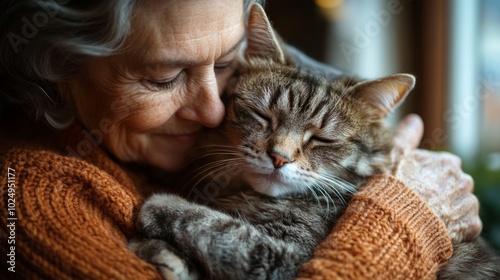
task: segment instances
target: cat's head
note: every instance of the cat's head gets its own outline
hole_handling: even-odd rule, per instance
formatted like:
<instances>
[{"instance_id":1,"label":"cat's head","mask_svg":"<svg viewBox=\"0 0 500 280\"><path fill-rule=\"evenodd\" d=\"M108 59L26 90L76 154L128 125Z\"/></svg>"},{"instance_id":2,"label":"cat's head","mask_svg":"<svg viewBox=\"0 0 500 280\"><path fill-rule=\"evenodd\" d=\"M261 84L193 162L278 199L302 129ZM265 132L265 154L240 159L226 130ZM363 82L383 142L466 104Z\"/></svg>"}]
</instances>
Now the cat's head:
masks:
<instances>
[{"instance_id":1,"label":"cat's head","mask_svg":"<svg viewBox=\"0 0 500 280\"><path fill-rule=\"evenodd\" d=\"M256 191L273 196L294 192L304 192L315 185L324 188L335 188L342 193L349 187L346 181L357 187L367 176L384 172L390 163L390 152L392 148L392 132L385 126L384 119L387 114L402 102L414 85L413 75L399 74L372 81L357 82L348 77L330 81L299 72L292 66L286 65L284 54L261 7L255 4L250 13L247 33L248 39L245 54L245 62L240 67L238 79L228 90L227 114L224 129L228 138L239 151L245 162L243 169L244 177Z\"/></svg>"}]
</instances>

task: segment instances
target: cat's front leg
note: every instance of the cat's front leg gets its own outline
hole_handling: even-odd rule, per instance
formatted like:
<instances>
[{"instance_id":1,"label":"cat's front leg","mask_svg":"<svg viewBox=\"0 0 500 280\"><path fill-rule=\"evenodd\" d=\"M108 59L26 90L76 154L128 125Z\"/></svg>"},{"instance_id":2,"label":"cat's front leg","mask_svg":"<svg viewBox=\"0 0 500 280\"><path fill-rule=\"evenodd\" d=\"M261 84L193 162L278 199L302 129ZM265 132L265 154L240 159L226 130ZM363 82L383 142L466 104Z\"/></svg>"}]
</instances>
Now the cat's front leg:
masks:
<instances>
[{"instance_id":1,"label":"cat's front leg","mask_svg":"<svg viewBox=\"0 0 500 280\"><path fill-rule=\"evenodd\" d=\"M190 268L186 260L180 257L175 253L175 249L165 241L156 239L141 239L137 238L132 240L128 244L128 248L140 258L155 266L164 279L171 280L195 280L200 278L196 270L192 268Z\"/></svg>"},{"instance_id":2,"label":"cat's front leg","mask_svg":"<svg viewBox=\"0 0 500 280\"><path fill-rule=\"evenodd\" d=\"M190 202L176 195L170 194L156 194L147 199L140 211L136 227L146 238L153 239L158 239L170 241L177 245L183 241L183 236L190 235L196 230L197 231L201 228L210 229L210 221L217 218L219 212L204 206Z\"/></svg>"},{"instance_id":3,"label":"cat's front leg","mask_svg":"<svg viewBox=\"0 0 500 280\"><path fill-rule=\"evenodd\" d=\"M178 255L189 256L191 262L196 264L202 277L218 279L292 279L300 264L305 261L309 253L299 249L296 243L279 240L263 233L246 221L242 220L208 207L189 202L177 196L171 195L155 195L148 199L141 209L139 216L138 226L146 238L164 240L173 245L178 251Z\"/></svg>"},{"instance_id":4,"label":"cat's front leg","mask_svg":"<svg viewBox=\"0 0 500 280\"><path fill-rule=\"evenodd\" d=\"M146 201L140 210L136 226L144 238L140 243L143 250L133 250L141 258L156 266L165 279L201 279L200 273L204 275L204 272L189 264L196 263L207 269L209 275L215 274L210 268L219 266L217 261L212 262L208 252L214 248L208 248L209 241L218 235L213 236L213 221L222 218L233 218L210 208L190 202L178 196L170 194L155 194Z\"/></svg>"}]
</instances>

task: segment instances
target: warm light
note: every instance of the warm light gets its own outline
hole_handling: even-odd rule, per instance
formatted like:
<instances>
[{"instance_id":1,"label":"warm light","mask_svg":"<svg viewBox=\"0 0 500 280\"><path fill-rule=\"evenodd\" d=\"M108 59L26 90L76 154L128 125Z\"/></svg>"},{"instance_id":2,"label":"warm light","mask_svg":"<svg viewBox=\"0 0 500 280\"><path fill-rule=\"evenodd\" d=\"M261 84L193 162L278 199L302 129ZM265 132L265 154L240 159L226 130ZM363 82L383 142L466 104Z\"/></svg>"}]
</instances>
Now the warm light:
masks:
<instances>
[{"instance_id":1,"label":"warm light","mask_svg":"<svg viewBox=\"0 0 500 280\"><path fill-rule=\"evenodd\" d=\"M331 9L336 7L342 4L343 1L341 0L315 0L316 5L321 8L326 9Z\"/></svg>"},{"instance_id":2,"label":"warm light","mask_svg":"<svg viewBox=\"0 0 500 280\"><path fill-rule=\"evenodd\" d=\"M315 0L315 4L317 5L319 12L326 20L331 21L336 21L340 20L343 14L343 0Z\"/></svg>"}]
</instances>

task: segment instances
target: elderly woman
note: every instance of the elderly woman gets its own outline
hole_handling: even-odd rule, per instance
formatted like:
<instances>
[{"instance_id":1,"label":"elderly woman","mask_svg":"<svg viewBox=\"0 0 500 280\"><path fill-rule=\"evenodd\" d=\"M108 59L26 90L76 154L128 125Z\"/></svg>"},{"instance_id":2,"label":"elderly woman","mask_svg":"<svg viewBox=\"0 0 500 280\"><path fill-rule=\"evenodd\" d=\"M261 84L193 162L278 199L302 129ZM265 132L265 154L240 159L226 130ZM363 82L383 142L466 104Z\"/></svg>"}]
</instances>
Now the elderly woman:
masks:
<instances>
[{"instance_id":1,"label":"elderly woman","mask_svg":"<svg viewBox=\"0 0 500 280\"><path fill-rule=\"evenodd\" d=\"M134 235L134 218L143 200L157 185L169 186L162 182L154 182L153 170L176 171L182 166L205 129L218 126L225 113L220 96L233 70L231 64L245 40L245 19L251 0L182 0L32 1L3 1L0 27L1 53L0 70L2 98L7 101L2 121L0 169L4 185L1 189L1 255L8 268L4 275L26 278L60 279L159 278L156 268L138 258L126 248L127 240ZM472 179L461 171L459 159L451 155L414 150L421 138L422 126L420 119L414 116L402 121L395 136L394 164L393 173L370 179L353 199L347 211L311 261L303 266L299 277L431 278L452 254L451 242L470 239L478 235L481 228L476 197L472 195ZM288 61L311 72L328 75L337 73L308 59L288 46Z\"/></svg>"}]
</instances>

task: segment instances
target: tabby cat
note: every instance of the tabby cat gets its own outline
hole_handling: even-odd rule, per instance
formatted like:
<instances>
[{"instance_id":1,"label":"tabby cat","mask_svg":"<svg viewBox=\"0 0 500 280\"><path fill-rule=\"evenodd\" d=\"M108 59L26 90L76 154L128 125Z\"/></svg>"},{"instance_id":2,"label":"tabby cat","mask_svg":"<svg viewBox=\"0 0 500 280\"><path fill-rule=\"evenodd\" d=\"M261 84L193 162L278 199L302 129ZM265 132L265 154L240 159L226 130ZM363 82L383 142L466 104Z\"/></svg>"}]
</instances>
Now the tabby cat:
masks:
<instances>
[{"instance_id":1,"label":"tabby cat","mask_svg":"<svg viewBox=\"0 0 500 280\"><path fill-rule=\"evenodd\" d=\"M207 196L194 187L190 201L172 194L156 194L147 200L140 211L138 226L146 239L130 243L130 248L142 258L156 265L166 279L292 279L302 264L311 258L315 247L325 238L344 209L350 197L368 176L384 172L389 165L392 135L384 122L384 117L406 98L415 81L411 75L399 74L373 81L356 82L349 78L340 78L330 82L298 71L295 67L286 65L283 54L261 7L255 4L250 14L247 34L248 38L244 61L228 87L226 104L227 110L226 119L219 131L224 140L213 141L218 144L210 146L210 153L222 158L214 159L209 155L211 163L189 182L213 190ZM447 274L454 271L444 271L443 278L457 277ZM227 145L220 145L221 141L228 141Z\"/></svg>"}]
</instances>

